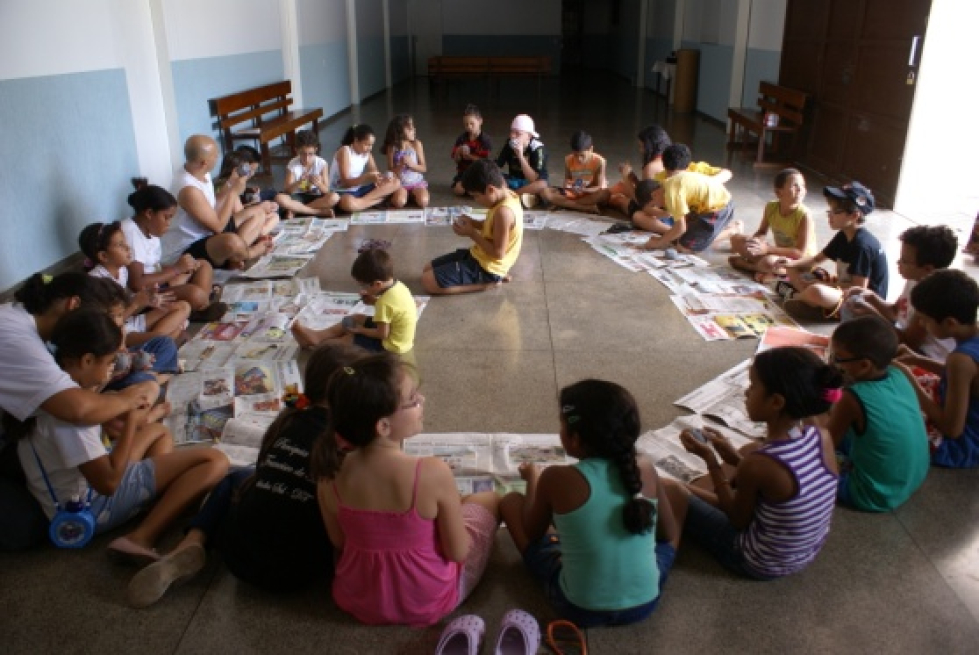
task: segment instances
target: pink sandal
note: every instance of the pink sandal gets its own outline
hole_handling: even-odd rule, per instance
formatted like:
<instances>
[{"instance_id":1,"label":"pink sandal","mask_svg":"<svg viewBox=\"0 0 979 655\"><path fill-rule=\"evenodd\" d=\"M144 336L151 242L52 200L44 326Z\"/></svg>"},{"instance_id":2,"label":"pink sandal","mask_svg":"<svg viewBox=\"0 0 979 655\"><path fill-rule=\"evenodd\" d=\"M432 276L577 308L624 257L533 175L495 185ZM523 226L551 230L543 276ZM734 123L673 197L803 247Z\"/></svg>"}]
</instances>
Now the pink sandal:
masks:
<instances>
[{"instance_id":1,"label":"pink sandal","mask_svg":"<svg viewBox=\"0 0 979 655\"><path fill-rule=\"evenodd\" d=\"M447 625L441 635L436 651L436 655L476 655L480 648L485 631L485 621L477 615L465 615L456 618Z\"/></svg>"},{"instance_id":2,"label":"pink sandal","mask_svg":"<svg viewBox=\"0 0 979 655\"><path fill-rule=\"evenodd\" d=\"M531 614L519 609L514 609L507 612L502 619L500 631L494 651L495 655L535 655L538 651L541 640L540 629L537 621Z\"/></svg>"}]
</instances>

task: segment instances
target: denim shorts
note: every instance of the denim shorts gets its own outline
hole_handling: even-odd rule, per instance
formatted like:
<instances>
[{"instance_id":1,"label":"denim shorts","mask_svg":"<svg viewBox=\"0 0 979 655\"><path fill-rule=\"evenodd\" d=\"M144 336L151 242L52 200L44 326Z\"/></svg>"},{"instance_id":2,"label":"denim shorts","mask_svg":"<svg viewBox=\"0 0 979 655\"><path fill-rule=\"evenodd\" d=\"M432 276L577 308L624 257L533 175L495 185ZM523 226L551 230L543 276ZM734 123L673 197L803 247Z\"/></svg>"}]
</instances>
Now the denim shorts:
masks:
<instances>
[{"instance_id":1,"label":"denim shorts","mask_svg":"<svg viewBox=\"0 0 979 655\"><path fill-rule=\"evenodd\" d=\"M717 236L730 222L734 216L734 204L733 202L715 211L702 214L689 213L686 217L686 232L679 237L678 241L681 246L691 251L698 252L705 250L711 245Z\"/></svg>"},{"instance_id":2,"label":"denim shorts","mask_svg":"<svg viewBox=\"0 0 979 655\"><path fill-rule=\"evenodd\" d=\"M376 184L370 183L371 184L364 185L355 189L342 189L344 188L335 189L335 192L342 196L343 195L348 195L357 198L362 198L368 194L376 188Z\"/></svg>"},{"instance_id":3,"label":"denim shorts","mask_svg":"<svg viewBox=\"0 0 979 655\"><path fill-rule=\"evenodd\" d=\"M128 521L148 507L156 495L155 466L152 460L146 459L128 465L121 481L112 496L106 496L93 492L91 502L91 511L96 520L96 535L110 530Z\"/></svg>"},{"instance_id":4,"label":"denim shorts","mask_svg":"<svg viewBox=\"0 0 979 655\"><path fill-rule=\"evenodd\" d=\"M691 494L686 519L683 526L684 533L703 546L726 568L741 575L758 580L769 580L774 578L757 573L748 566L739 545L740 531L732 526L728 517L722 510Z\"/></svg>"},{"instance_id":5,"label":"denim shorts","mask_svg":"<svg viewBox=\"0 0 979 655\"><path fill-rule=\"evenodd\" d=\"M530 544L523 554L525 564L534 576L545 585L545 592L551 605L560 616L573 622L580 627L589 627L623 625L639 622L647 618L656 608L676 555L674 548L668 542L657 543L655 551L659 575L659 583L660 595L649 602L635 607L616 610L595 610L579 607L566 598L560 584L560 575L562 570L561 545L559 536L553 533L547 533L539 540Z\"/></svg>"},{"instance_id":6,"label":"denim shorts","mask_svg":"<svg viewBox=\"0 0 979 655\"><path fill-rule=\"evenodd\" d=\"M502 278L484 270L472 255L469 249L464 248L431 260L432 271L439 287L443 288L499 282Z\"/></svg>"},{"instance_id":7,"label":"denim shorts","mask_svg":"<svg viewBox=\"0 0 979 655\"><path fill-rule=\"evenodd\" d=\"M370 352L377 353L384 352L382 340L357 333L353 335L353 341L354 345L358 346ZM363 327L368 328L373 328L377 326L369 316L364 322Z\"/></svg>"}]
</instances>

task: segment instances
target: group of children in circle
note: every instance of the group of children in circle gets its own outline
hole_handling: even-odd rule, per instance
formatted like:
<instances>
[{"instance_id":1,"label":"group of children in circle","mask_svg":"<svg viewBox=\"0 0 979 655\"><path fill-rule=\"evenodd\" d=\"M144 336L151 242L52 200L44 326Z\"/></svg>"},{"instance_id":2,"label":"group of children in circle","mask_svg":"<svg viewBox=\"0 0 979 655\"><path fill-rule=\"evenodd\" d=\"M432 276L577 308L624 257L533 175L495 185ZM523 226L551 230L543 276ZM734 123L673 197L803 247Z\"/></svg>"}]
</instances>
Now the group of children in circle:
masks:
<instances>
[{"instance_id":1,"label":"group of children in circle","mask_svg":"<svg viewBox=\"0 0 979 655\"><path fill-rule=\"evenodd\" d=\"M99 533L118 526L144 508L153 507L134 530L110 543L109 550L147 565L132 578L127 595L134 607L153 605L176 583L202 570L206 546L219 548L231 573L264 589L296 589L331 575L336 604L364 623L434 624L460 606L481 578L501 519L532 574L545 586L555 611L581 626L630 624L648 617L658 603L683 534L703 544L725 567L751 579L767 580L798 572L812 562L828 538L835 501L863 511L890 511L905 502L923 482L929 466L975 467L979 460L979 328L979 286L961 271L948 270L957 250L956 236L945 226L911 228L903 234L899 270L909 283L897 303L886 303L887 269L881 246L862 224L874 207L873 193L858 183L824 189L835 239L817 251L802 173L789 169L775 176L775 195L753 236L733 234L731 265L766 279L784 275L786 305L817 308L816 318L846 318L832 334L829 364L804 348L778 348L758 354L750 366L745 413L768 428L765 440L738 451L717 430L684 431L681 443L705 462L709 476L693 485L664 480L635 447L642 426L634 396L614 382L587 379L560 390L558 405L560 443L577 464L519 467L526 493L458 495L450 466L439 459L407 456L402 443L423 431L424 401L411 366L396 355L413 342L414 319L395 310L404 304L388 253L371 248L359 256L351 272L368 296L390 304L355 346L335 341L348 332L297 335L312 351L303 388L265 433L255 468L227 474L227 459L213 449L175 449L159 418L167 408L156 403L160 382L176 370L175 338L188 318L225 311L214 293L211 265L188 255L162 265L158 242L178 202L167 191L140 181L129 200L135 215L122 222L87 226L79 240L92 275L33 276L15 295L19 304L0 307L4 365L19 364L28 380L20 390L1 389L6 434L23 437L17 446L30 490L50 518L64 499L89 491ZM603 203L624 208L634 224L656 232L650 247L672 242L678 219L688 221L678 245L695 249L722 236L734 213L730 198L719 191L730 172L694 162L655 125L640 132L641 178L623 164L623 182L607 189L605 163L582 132L574 135L563 188L547 188L546 156L531 119L521 114L513 122L502 184L513 193L539 194L550 204L589 211ZM328 176L312 133L299 133L283 191L267 198L300 212L356 211L381 200L427 204L424 151L409 117L397 117L385 142L392 178L376 171L371 154L375 136L366 125L349 129ZM477 110L468 107L453 153L461 174L491 150ZM208 492L208 497L178 547L162 556L152 548L163 532ZM153 373L118 364L121 346L139 346L155 355ZM837 262L837 277L813 267L828 258ZM119 394L78 394L118 382ZM71 403L54 399L72 389ZM240 166L229 153L225 168Z\"/></svg>"}]
</instances>

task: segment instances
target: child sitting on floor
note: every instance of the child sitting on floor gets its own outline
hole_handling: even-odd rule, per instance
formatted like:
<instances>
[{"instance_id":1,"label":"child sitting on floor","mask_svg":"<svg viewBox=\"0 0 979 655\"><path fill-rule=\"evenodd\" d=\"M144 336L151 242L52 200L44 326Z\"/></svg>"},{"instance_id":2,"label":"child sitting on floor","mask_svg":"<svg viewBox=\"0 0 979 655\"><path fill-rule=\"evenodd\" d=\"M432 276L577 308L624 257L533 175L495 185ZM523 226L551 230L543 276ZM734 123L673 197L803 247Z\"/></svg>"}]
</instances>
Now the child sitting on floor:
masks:
<instances>
[{"instance_id":1,"label":"child sitting on floor","mask_svg":"<svg viewBox=\"0 0 979 655\"><path fill-rule=\"evenodd\" d=\"M508 189L500 170L490 160L479 160L470 166L463 178L464 187L478 203L490 209L482 222L466 215L453 222L452 229L458 235L470 238L475 244L469 249L460 249L435 259L424 267L421 282L426 292L439 295L482 291L509 281L508 272L519 256L523 238L523 211L519 200L514 192Z\"/></svg>"},{"instance_id":2,"label":"child sitting on floor","mask_svg":"<svg viewBox=\"0 0 979 655\"><path fill-rule=\"evenodd\" d=\"M770 580L801 571L815 559L828 537L834 506L838 473L832 438L817 427L801 425L803 419L825 413L841 393L842 375L806 348L782 347L758 353L749 370L749 386L745 393L745 409L750 420L767 424L767 435L760 445L752 445L739 452L719 432L705 427L698 436L688 430L680 434L683 447L706 462L711 490L702 489L698 484L665 483L672 507L685 533L708 549L723 566L741 575L758 580ZM730 477L717 459L736 469Z\"/></svg>"},{"instance_id":3,"label":"child sitting on floor","mask_svg":"<svg viewBox=\"0 0 979 655\"><path fill-rule=\"evenodd\" d=\"M317 134L309 130L298 131L295 138L295 148L296 156L287 163L284 191L292 201L299 203L304 207L294 207L291 202L279 203L294 214L309 214L311 209L315 215L332 217L334 213L332 208L339 202L339 196L329 189L329 171L327 161L319 156L320 144ZM284 200L276 197L276 201Z\"/></svg>"},{"instance_id":4,"label":"child sitting on floor","mask_svg":"<svg viewBox=\"0 0 979 655\"><path fill-rule=\"evenodd\" d=\"M635 206L636 198L636 187L641 181L653 179L654 175L663 171L662 155L666 148L673 143L664 128L654 124L646 127L637 134L637 143L638 149L641 154L641 175L636 175L630 163L626 162L620 163L618 169L623 179L608 190L610 194L609 205L631 219L632 214L639 208Z\"/></svg>"},{"instance_id":5,"label":"child sitting on floor","mask_svg":"<svg viewBox=\"0 0 979 655\"><path fill-rule=\"evenodd\" d=\"M162 251L160 237L169 229L170 223L177 210L177 200L168 190L149 184L145 178L134 178L132 182L136 190L127 198L135 214L121 222L122 230L132 251L132 259L127 267L129 289L134 292L156 286L169 292L178 300L186 301L192 309L189 319L193 322L211 322L220 319L228 307L214 298L220 294L220 287L213 287L213 268L209 262L184 254L175 263L165 266L161 265Z\"/></svg>"},{"instance_id":6,"label":"child sitting on floor","mask_svg":"<svg viewBox=\"0 0 979 655\"><path fill-rule=\"evenodd\" d=\"M558 614L582 627L629 624L645 620L657 606L679 543L679 531L664 489L651 462L637 456L635 445L641 430L639 412L632 394L617 384L599 380L585 380L560 390L560 440L567 454L579 460L576 464L547 467L543 472L533 463L520 464L520 475L527 483L526 495L514 491L501 501L501 511L508 530L527 567L547 587L547 595Z\"/></svg>"},{"instance_id":7,"label":"child sitting on floor","mask_svg":"<svg viewBox=\"0 0 979 655\"><path fill-rule=\"evenodd\" d=\"M886 256L879 240L863 226L867 215L874 210L875 203L872 191L855 181L842 187L825 187L823 193L830 207L827 212L830 227L838 232L820 253L794 260L782 257L775 264L786 269L792 289L784 304L785 310L795 317L805 320L838 320L845 293L852 287L867 288L880 297L886 298L888 285L888 268ZM836 261L837 277L833 279L822 269L812 270L813 266L827 260Z\"/></svg>"},{"instance_id":8,"label":"child sitting on floor","mask_svg":"<svg viewBox=\"0 0 979 655\"><path fill-rule=\"evenodd\" d=\"M191 309L187 301L177 300L172 292L159 293L154 288L144 288L131 295L129 304L125 310L126 344L130 346L139 345L153 338L164 336L177 340L186 326ZM120 221L109 223L94 223L85 227L79 235L79 246L86 259L85 266L91 276L112 279L124 289L128 289L128 266L132 261L132 250L127 242Z\"/></svg>"},{"instance_id":9,"label":"child sitting on floor","mask_svg":"<svg viewBox=\"0 0 979 655\"><path fill-rule=\"evenodd\" d=\"M890 365L898 346L897 335L888 323L879 316L869 314L843 322L832 334L832 361L842 372L847 384L839 399L832 407L827 425L837 450L841 468L837 499L843 504L863 511L880 512L893 510L905 502L923 483L929 466L929 450L925 427L913 388L899 369Z\"/></svg>"},{"instance_id":10,"label":"child sitting on floor","mask_svg":"<svg viewBox=\"0 0 979 655\"><path fill-rule=\"evenodd\" d=\"M216 486L190 524L183 539L173 550L135 575L129 584L128 595L130 604L136 607L146 607L160 600L174 582L190 577L202 569L206 560L205 546L219 549L224 563L235 577L268 591L292 591L320 582L334 570L331 548L316 498L316 483L310 474L310 457L316 442L328 428L329 414L326 398L327 383L336 371L357 361L367 354L361 349L343 344L325 344L311 354L304 372L304 392L291 400L264 434L255 466L232 472Z\"/></svg>"},{"instance_id":11,"label":"child sitting on floor","mask_svg":"<svg viewBox=\"0 0 979 655\"><path fill-rule=\"evenodd\" d=\"M330 169L330 185L332 190L341 196L338 205L340 210L348 212L358 212L382 203L401 188L400 180L392 174L380 173L372 154L376 138L372 128L365 124L357 124L348 128L334 157Z\"/></svg>"},{"instance_id":12,"label":"child sitting on floor","mask_svg":"<svg viewBox=\"0 0 979 655\"><path fill-rule=\"evenodd\" d=\"M289 218L298 215L333 217L334 213L332 208L337 202L336 194L311 192L280 192L274 188L262 189L257 186L247 186L245 192L235 201L235 211L261 203L267 203L271 211L277 211L282 218ZM247 172L244 176L250 181L252 176L256 174L261 161L261 154L252 146L240 146L224 157L215 185L219 195L224 193L226 185L235 171L239 174ZM328 179L325 160L318 157L318 141L310 131L313 145L306 144L302 149L297 146L297 156L288 162L286 170L286 188L297 188L299 183L290 181L290 176L307 169L314 170L318 167L318 162L323 162L318 178L324 181ZM308 190L314 189L318 191L318 187L309 186ZM308 159L308 163L303 165L304 156Z\"/></svg>"},{"instance_id":13,"label":"child sitting on floor","mask_svg":"<svg viewBox=\"0 0 979 655\"><path fill-rule=\"evenodd\" d=\"M916 226L907 230L900 235L901 255L897 263L899 272L906 281L902 294L895 303L890 303L868 289L854 288L848 290L843 310L854 315L876 313L894 325L901 342L909 348L943 364L947 356L955 347L954 339L937 339L926 331L920 321L916 320L909 296L917 283L936 270L947 269L954 260L959 243L954 232L948 226Z\"/></svg>"},{"instance_id":14,"label":"child sitting on floor","mask_svg":"<svg viewBox=\"0 0 979 655\"><path fill-rule=\"evenodd\" d=\"M5 431L23 437L18 445L18 453L31 491L49 518L53 518L57 507L75 498L88 502L95 521L95 533L99 534L120 525L147 508L150 512L133 531L112 541L107 548L115 554L138 561L154 561L160 557L152 548L161 534L220 480L227 470L227 458L216 450L204 448L186 449L144 459L134 451L138 427L144 424L142 411L133 410L124 415L125 427L111 452L107 452L101 439L99 425L80 427L63 422L42 411L26 422L6 421ZM55 360L81 388L99 388L108 380L123 337L121 329L102 310L81 309L66 315L55 327L50 339L56 350ZM166 429L158 424L147 425L152 430Z\"/></svg>"},{"instance_id":15,"label":"child sitting on floor","mask_svg":"<svg viewBox=\"0 0 979 655\"><path fill-rule=\"evenodd\" d=\"M301 347L311 347L331 339L344 339L371 352L387 351L398 354L406 354L412 350L417 320L417 307L409 289L394 277L394 269L392 259L387 251L379 248L370 248L358 256L351 268L351 275L361 286L360 294L364 302L375 307L374 317L357 314L346 317L344 321L323 330L316 330L302 326L298 320L292 324L292 333Z\"/></svg>"},{"instance_id":16,"label":"child sitting on floor","mask_svg":"<svg viewBox=\"0 0 979 655\"><path fill-rule=\"evenodd\" d=\"M979 466L979 356L979 327L976 322L976 314L979 309L979 287L975 281L961 270L947 269L934 272L916 285L911 293L910 300L919 320L930 334L939 339L954 339L956 347L948 356L944 366L930 360L916 362L924 368L930 365L931 371L942 375L937 401L917 382L912 371L905 364L899 364L914 384L920 406L927 420L941 432L943 438L932 456L932 464L953 468L967 468Z\"/></svg>"},{"instance_id":17,"label":"child sitting on floor","mask_svg":"<svg viewBox=\"0 0 979 655\"><path fill-rule=\"evenodd\" d=\"M592 137L584 131L576 131L571 138L571 153L565 157L564 187L553 187L544 189L540 194L543 199L553 205L579 211L600 214L600 205L607 202L610 196L607 186L605 158L594 152Z\"/></svg>"},{"instance_id":18,"label":"child sitting on floor","mask_svg":"<svg viewBox=\"0 0 979 655\"><path fill-rule=\"evenodd\" d=\"M429 203L428 183L424 180L424 174L427 170L423 144L417 137L417 131L412 117L407 114L400 114L392 118L388 126L384 146L388 168L400 181L402 187L391 196L391 205L396 208L404 207L409 199L413 199L418 207L425 208Z\"/></svg>"},{"instance_id":19,"label":"child sitting on floor","mask_svg":"<svg viewBox=\"0 0 979 655\"><path fill-rule=\"evenodd\" d=\"M792 167L779 171L774 180L774 190L777 199L766 204L760 225L751 237L739 234L731 236L731 247L736 254L727 259L734 269L755 273L755 281L763 282L770 274L785 275L785 269L775 264L781 258L793 260L814 255L818 251L813 220L810 211L803 203L806 193L806 184L802 173ZM765 239L770 229L774 238L774 246Z\"/></svg>"},{"instance_id":20,"label":"child sitting on floor","mask_svg":"<svg viewBox=\"0 0 979 655\"><path fill-rule=\"evenodd\" d=\"M515 117L511 124L508 141L501 150L496 160L496 165L501 169L505 169L503 176L506 188L516 193L525 207L530 208L536 206L539 201L538 194L548 188L547 154L544 144L540 141L533 119L524 113Z\"/></svg>"},{"instance_id":21,"label":"child sitting on floor","mask_svg":"<svg viewBox=\"0 0 979 655\"><path fill-rule=\"evenodd\" d=\"M473 161L489 157L492 150L491 138L482 131L483 118L479 109L474 104L469 104L464 108L463 123L465 130L456 140L451 153L452 158L456 161L456 173L452 180L452 188L454 195L463 196L467 195L462 185L462 176Z\"/></svg>"},{"instance_id":22,"label":"child sitting on floor","mask_svg":"<svg viewBox=\"0 0 979 655\"><path fill-rule=\"evenodd\" d=\"M484 492L460 498L450 467L438 457L416 458L403 453L403 442L421 432L424 402L408 369L397 357L384 352L355 362L332 375L326 397L332 415L326 434L318 440L314 454L314 473L318 479L317 495L328 535L339 554L333 584L333 598L338 606L362 622L372 624L432 625L457 608L474 589L485 569L499 523L499 500L495 492ZM341 464L338 460L338 444L350 447Z\"/></svg>"}]
</instances>

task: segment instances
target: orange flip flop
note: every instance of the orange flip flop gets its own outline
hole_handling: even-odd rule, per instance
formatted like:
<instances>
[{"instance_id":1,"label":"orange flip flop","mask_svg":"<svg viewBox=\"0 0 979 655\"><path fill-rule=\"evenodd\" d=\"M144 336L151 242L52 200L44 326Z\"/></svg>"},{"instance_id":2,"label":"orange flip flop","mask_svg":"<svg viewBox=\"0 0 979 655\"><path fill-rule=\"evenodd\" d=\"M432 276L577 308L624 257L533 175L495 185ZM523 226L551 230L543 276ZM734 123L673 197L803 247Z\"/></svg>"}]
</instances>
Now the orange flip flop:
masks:
<instances>
[{"instance_id":1,"label":"orange flip flop","mask_svg":"<svg viewBox=\"0 0 979 655\"><path fill-rule=\"evenodd\" d=\"M560 619L548 623L546 643L555 655L587 655L587 646L585 637L581 630L571 621Z\"/></svg>"}]
</instances>

